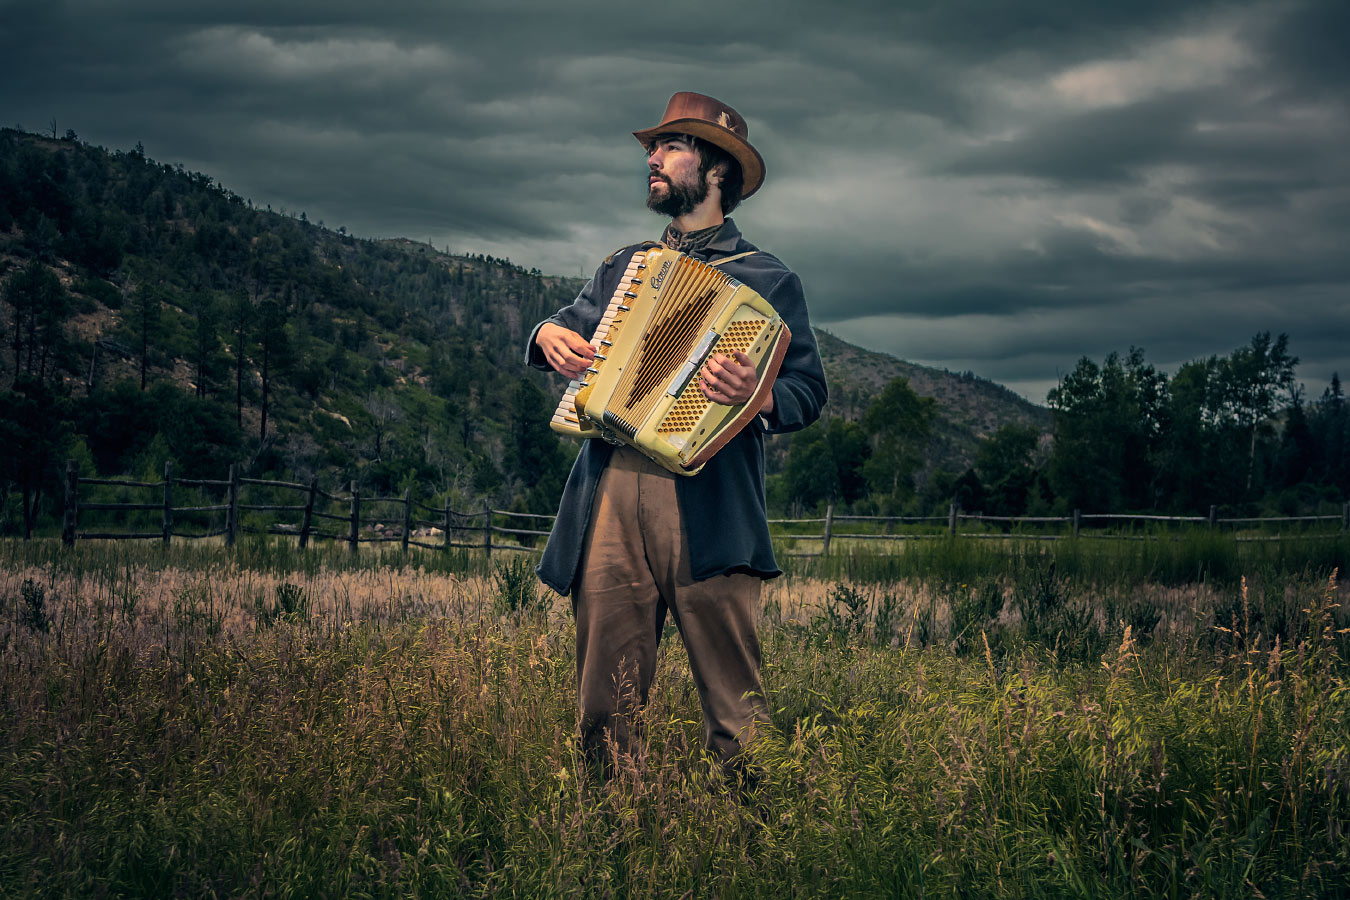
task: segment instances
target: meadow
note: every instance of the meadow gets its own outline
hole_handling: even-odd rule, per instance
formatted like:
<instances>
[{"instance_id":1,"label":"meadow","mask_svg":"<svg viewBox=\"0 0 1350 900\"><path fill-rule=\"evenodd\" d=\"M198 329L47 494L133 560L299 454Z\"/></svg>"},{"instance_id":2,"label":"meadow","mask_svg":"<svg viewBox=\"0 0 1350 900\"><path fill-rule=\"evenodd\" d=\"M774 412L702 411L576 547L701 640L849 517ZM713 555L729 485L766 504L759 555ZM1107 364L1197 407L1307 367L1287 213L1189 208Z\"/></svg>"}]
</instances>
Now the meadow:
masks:
<instances>
[{"instance_id":1,"label":"meadow","mask_svg":"<svg viewBox=\"0 0 1350 900\"><path fill-rule=\"evenodd\" d=\"M0 542L0 895L7 897L1344 897L1350 890L1350 587L1341 579L1350 539L1242 544L1201 531L1182 540L1132 543L929 540L890 554L861 549L789 562L788 574L766 584L762 625L765 686L775 722L749 749L758 785L737 791L701 753L701 712L680 643L670 627L637 753L617 759L614 779L600 784L576 755L571 607L535 582L529 558L292 548L274 541L234 547Z\"/></svg>"}]
</instances>

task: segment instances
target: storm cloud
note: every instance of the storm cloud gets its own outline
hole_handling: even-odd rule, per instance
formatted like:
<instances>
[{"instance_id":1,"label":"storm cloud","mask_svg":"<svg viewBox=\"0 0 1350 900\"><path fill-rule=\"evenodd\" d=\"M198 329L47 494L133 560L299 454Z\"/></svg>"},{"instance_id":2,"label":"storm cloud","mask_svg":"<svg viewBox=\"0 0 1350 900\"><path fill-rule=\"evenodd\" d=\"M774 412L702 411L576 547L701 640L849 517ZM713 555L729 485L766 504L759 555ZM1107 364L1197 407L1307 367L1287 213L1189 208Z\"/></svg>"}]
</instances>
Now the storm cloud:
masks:
<instances>
[{"instance_id":1,"label":"storm cloud","mask_svg":"<svg viewBox=\"0 0 1350 900\"><path fill-rule=\"evenodd\" d=\"M122 150L142 141L148 156L209 174L250 200L370 237L407 236L460 252L485 252L557 274L583 275L614 248L659 233L662 222L642 208L644 161L630 131L654 124L674 90L714 93L743 112L768 168L766 187L735 214L746 237L777 254L802 275L816 323L867 347L1001 381L1037 401L1079 359L1139 345L1162 368L1239 347L1258 331L1287 332L1311 394L1350 362L1350 164L1346 102L1350 65L1341 45L1350 16L1343 2L1019 2L689 3L662 7L527 0L467 6L428 3L70 2L0 0L0 121L45 131L51 121L91 142Z\"/></svg>"}]
</instances>

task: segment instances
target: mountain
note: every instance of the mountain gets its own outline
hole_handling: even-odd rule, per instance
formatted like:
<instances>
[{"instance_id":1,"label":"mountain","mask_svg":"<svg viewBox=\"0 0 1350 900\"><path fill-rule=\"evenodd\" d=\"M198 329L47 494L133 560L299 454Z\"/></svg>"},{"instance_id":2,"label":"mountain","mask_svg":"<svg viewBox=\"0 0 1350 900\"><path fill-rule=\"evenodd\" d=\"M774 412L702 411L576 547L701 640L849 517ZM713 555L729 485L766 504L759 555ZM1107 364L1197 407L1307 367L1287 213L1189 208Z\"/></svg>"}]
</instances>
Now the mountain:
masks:
<instances>
[{"instance_id":1,"label":"mountain","mask_svg":"<svg viewBox=\"0 0 1350 900\"><path fill-rule=\"evenodd\" d=\"M969 372L957 373L907 362L890 355L861 348L818 328L816 334L831 393L830 414L853 420L861 416L872 399L894 378L905 378L916 394L937 400L937 419L927 457L927 466L960 471L972 464L977 443L1006 424L1028 425L1048 434L1053 423L1051 410L1028 401L1010 389Z\"/></svg>"},{"instance_id":2,"label":"mountain","mask_svg":"<svg viewBox=\"0 0 1350 900\"><path fill-rule=\"evenodd\" d=\"M140 149L112 152L77 141L0 128L0 390L6 399L0 410L0 491L6 521L16 518L10 498L21 484L25 517L59 491L58 462L72 454L87 473L152 475L170 458L184 477L218 478L230 462L242 462L250 474L318 475L328 484L356 479L377 495L413 488L420 497L468 502L481 497L538 511L552 507L576 447L553 438L546 425L565 381L522 366L522 346L533 324L576 296L582 279L550 276L484 255L453 255L411 240L367 240L308 221L306 214L259 208L205 175L150 161ZM965 468L979 439L1007 421L1049 427L1049 412L988 381L911 364L817 332L833 398L827 414L856 418L890 379L904 376L918 393L938 399L940 414L928 467ZM770 452L771 471L783 453Z\"/></svg>"}]
</instances>

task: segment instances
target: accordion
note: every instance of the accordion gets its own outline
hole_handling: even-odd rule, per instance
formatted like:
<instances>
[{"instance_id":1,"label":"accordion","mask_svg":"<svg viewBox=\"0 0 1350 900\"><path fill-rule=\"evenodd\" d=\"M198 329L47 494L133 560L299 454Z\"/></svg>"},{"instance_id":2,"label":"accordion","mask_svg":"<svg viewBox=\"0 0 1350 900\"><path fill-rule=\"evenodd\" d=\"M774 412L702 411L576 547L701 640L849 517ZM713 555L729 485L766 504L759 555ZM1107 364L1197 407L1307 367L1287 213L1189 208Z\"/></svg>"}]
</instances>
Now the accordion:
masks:
<instances>
[{"instance_id":1,"label":"accordion","mask_svg":"<svg viewBox=\"0 0 1350 900\"><path fill-rule=\"evenodd\" d=\"M677 251L658 246L634 254L592 338L597 358L581 379L570 382L554 414L551 427L560 433L632 446L669 471L692 476L758 413L779 369L792 334L781 318L759 294L720 270ZM700 389L702 365L716 352L734 360L734 351L744 352L753 362L760 378L754 395L744 406L726 406L708 400Z\"/></svg>"}]
</instances>

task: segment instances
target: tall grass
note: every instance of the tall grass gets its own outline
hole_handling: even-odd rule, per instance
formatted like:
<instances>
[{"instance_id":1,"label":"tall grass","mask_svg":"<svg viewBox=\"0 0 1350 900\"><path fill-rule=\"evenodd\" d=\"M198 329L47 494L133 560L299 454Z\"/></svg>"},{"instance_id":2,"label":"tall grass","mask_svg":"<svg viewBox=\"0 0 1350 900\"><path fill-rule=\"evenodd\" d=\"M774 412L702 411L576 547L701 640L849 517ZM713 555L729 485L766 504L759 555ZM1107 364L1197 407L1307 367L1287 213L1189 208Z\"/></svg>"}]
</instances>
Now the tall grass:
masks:
<instances>
[{"instance_id":1,"label":"tall grass","mask_svg":"<svg viewBox=\"0 0 1350 900\"><path fill-rule=\"evenodd\" d=\"M130 567L176 568L197 571L233 571L239 569L276 574L312 574L325 571L401 570L407 568L446 574L480 574L492 571L492 563L480 552L460 548L430 551L415 547L406 552L392 544L365 544L354 554L345 543L319 542L301 550L295 539L245 535L234 548L226 549L220 539L193 541L178 540L166 547L158 541L80 541L70 548L55 540L0 540L0 569L28 565L66 573L97 573Z\"/></svg>"},{"instance_id":2,"label":"tall grass","mask_svg":"<svg viewBox=\"0 0 1350 900\"><path fill-rule=\"evenodd\" d=\"M992 539L940 537L891 543L837 544L828 557L802 556L784 540L777 546L780 563L789 576L856 582L880 583L912 578L959 581L982 577L1016 578L1051 562L1061 574L1085 584L1108 585L1215 583L1234 586L1243 575L1259 574L1271 578L1321 578L1333 570L1350 571L1350 535L1323 535L1280 540L1238 541L1233 534L1191 528L1178 534L1143 540L1089 539L1043 541L1012 536ZM491 560L479 550L403 550L392 544L366 544L355 554L344 543L320 542L301 550L293 538L246 536L227 551L219 540L176 541L166 548L157 541L82 541L68 548L53 540L0 540L0 569L30 564L62 572L101 572L129 566L173 567L202 570L238 568L281 575L341 571L417 569L433 573L461 575L492 573L495 560L537 559L537 554L501 551Z\"/></svg>"},{"instance_id":3,"label":"tall grass","mask_svg":"<svg viewBox=\"0 0 1350 900\"><path fill-rule=\"evenodd\" d=\"M874 545L833 550L828 557L793 557L780 552L790 573L839 580L881 582L904 578L932 578L950 581L982 576L1018 577L1028 569L1053 563L1060 573L1086 584L1180 584L1212 582L1234 585L1244 575L1256 573L1272 577L1321 577L1333 570L1350 571L1350 535L1331 535L1297 539L1238 541L1233 535L1193 529L1171 538L1135 540L1082 538L1056 541L1038 541L1011 537L993 540L948 537L909 541L883 549Z\"/></svg>"},{"instance_id":4,"label":"tall grass","mask_svg":"<svg viewBox=\"0 0 1350 900\"><path fill-rule=\"evenodd\" d=\"M573 634L567 608L503 561L469 574L393 568L299 568L200 550L165 569L127 555L115 566L14 552L0 579L0 887L13 897L433 897L694 896L1343 897L1350 888L1350 699L1345 588L1329 578L1264 579L1209 587L1086 590L1062 559L1030 559L1018 580L996 573L884 582L783 579L770 583L763 626L766 688L775 723L750 748L758 786L736 792L702 754L697 697L678 641L666 644L638 748L607 785L585 781L575 750Z\"/></svg>"}]
</instances>

